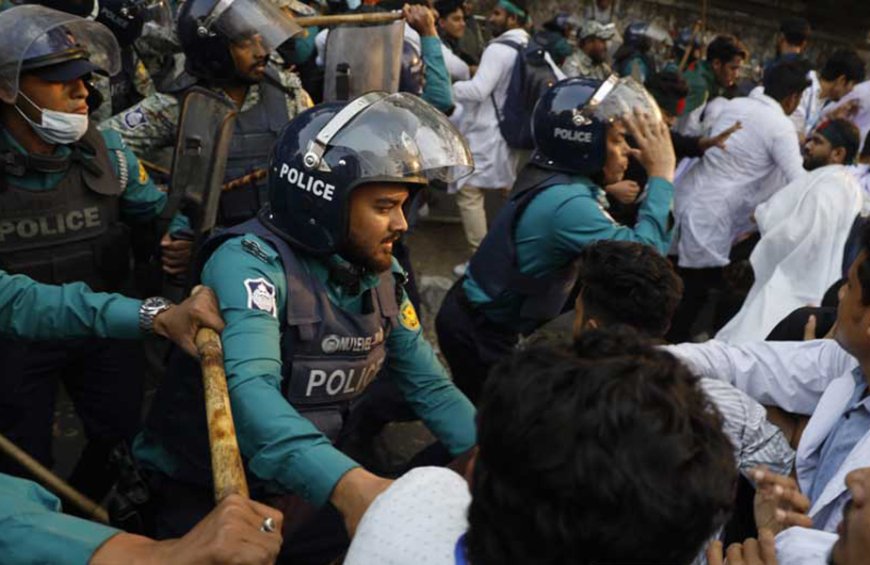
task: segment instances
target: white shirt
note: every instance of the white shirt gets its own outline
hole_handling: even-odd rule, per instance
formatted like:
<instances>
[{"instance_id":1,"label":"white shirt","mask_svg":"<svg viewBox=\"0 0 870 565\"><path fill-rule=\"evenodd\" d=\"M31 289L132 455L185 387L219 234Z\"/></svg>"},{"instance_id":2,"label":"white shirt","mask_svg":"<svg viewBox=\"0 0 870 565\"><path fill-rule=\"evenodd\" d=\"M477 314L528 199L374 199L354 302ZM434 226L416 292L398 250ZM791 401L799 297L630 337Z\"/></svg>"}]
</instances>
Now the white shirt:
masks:
<instances>
[{"instance_id":1,"label":"white shirt","mask_svg":"<svg viewBox=\"0 0 870 565\"><path fill-rule=\"evenodd\" d=\"M811 81L811 85L803 91L799 104L793 113L789 116L799 134L808 136L820 121L824 110L830 109L826 107L827 100L821 99L820 94L820 84L816 71L812 70L806 75Z\"/></svg>"},{"instance_id":2,"label":"white shirt","mask_svg":"<svg viewBox=\"0 0 870 565\"><path fill-rule=\"evenodd\" d=\"M818 306L829 287L842 277L842 267L845 244L853 224L862 207L863 198L859 187L852 174L843 165L832 165L819 168L789 184L756 208L755 215L761 238L750 256L755 281L739 312L716 334L716 339L736 344L764 340L773 328L792 311L804 306Z\"/></svg>"},{"instance_id":3,"label":"white shirt","mask_svg":"<svg viewBox=\"0 0 870 565\"><path fill-rule=\"evenodd\" d=\"M778 562L782 564L795 565L828 565L828 557L838 538L837 534L794 526L779 533L776 538L776 549Z\"/></svg>"},{"instance_id":4,"label":"white shirt","mask_svg":"<svg viewBox=\"0 0 870 565\"><path fill-rule=\"evenodd\" d=\"M860 108L854 117L850 119L860 130L860 146L862 149L870 132L870 79L856 85L850 93L839 100L825 108L825 114L829 113L834 110L854 100L859 102Z\"/></svg>"},{"instance_id":5,"label":"white shirt","mask_svg":"<svg viewBox=\"0 0 870 565\"><path fill-rule=\"evenodd\" d=\"M814 480L819 458L824 442L841 416L848 410L856 385L852 372L859 366L856 360L831 339L798 342L758 342L740 345L729 345L713 340L700 344L683 344L665 347L699 376L722 379L730 382L763 404L778 406L787 411L811 416L798 445L795 468L801 490L808 493ZM856 444L809 509L809 517L827 516L821 523L814 522L814 528L834 533L842 518L842 511L849 497L844 480L847 473L858 468L870 466L870 429Z\"/></svg>"},{"instance_id":6,"label":"white shirt","mask_svg":"<svg viewBox=\"0 0 870 565\"><path fill-rule=\"evenodd\" d=\"M468 65L460 58L446 45L439 39L441 46L442 53L449 76L452 81L468 80L470 77L470 71ZM405 30L404 40L412 46L418 54L422 56L421 39L419 33L406 23Z\"/></svg>"},{"instance_id":7,"label":"white shirt","mask_svg":"<svg viewBox=\"0 0 870 565\"><path fill-rule=\"evenodd\" d=\"M712 148L675 184L675 215L678 231L676 247L681 267L696 268L724 266L728 264L730 249L737 236L753 229L750 217L753 210L781 186L775 186L770 190L765 190L764 180L778 169L782 171L786 181L790 182L805 174L797 137L792 124L777 101L765 95L762 89L756 89L747 97L730 100L718 106L709 129L711 136L720 133L740 121L743 127L729 138L726 149Z\"/></svg>"},{"instance_id":8,"label":"white shirt","mask_svg":"<svg viewBox=\"0 0 870 565\"><path fill-rule=\"evenodd\" d=\"M372 503L361 520L344 561L344 565L455 565L455 547L459 538L468 528L467 513L471 497L466 481L455 472L440 467L423 467L412 470L397 480Z\"/></svg>"},{"instance_id":9,"label":"white shirt","mask_svg":"<svg viewBox=\"0 0 870 565\"><path fill-rule=\"evenodd\" d=\"M470 80L457 82L453 84L454 101L457 107L451 119L468 141L475 163L474 173L459 182L459 189L466 184L481 188L503 189L512 187L516 177L517 152L509 148L500 131L498 119L492 97L501 109L504 104L511 74L518 54L514 47L493 41L485 48L476 75ZM524 29L513 29L502 34L497 40L509 40L524 45L528 45L529 35Z\"/></svg>"}]
</instances>

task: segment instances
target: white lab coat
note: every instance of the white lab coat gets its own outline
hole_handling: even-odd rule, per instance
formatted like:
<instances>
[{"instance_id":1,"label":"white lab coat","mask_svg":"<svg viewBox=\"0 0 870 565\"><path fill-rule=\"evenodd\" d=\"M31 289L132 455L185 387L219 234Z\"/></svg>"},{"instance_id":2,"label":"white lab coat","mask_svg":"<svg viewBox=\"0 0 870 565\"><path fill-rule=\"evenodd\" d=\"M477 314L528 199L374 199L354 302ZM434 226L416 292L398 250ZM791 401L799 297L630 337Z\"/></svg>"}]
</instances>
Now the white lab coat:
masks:
<instances>
[{"instance_id":1,"label":"white lab coat","mask_svg":"<svg viewBox=\"0 0 870 565\"><path fill-rule=\"evenodd\" d=\"M731 247L737 237L753 228L750 219L752 211L773 192L765 189L764 181L778 168L782 170L787 181L791 182L804 174L799 144L792 125L779 103L764 94L762 89L756 89L747 97L734 99L723 103L718 107L709 130L711 136L720 133L740 120L743 127L729 138L726 149L712 148L676 183L674 204L677 229L677 249L680 267L697 268L727 266Z\"/></svg>"},{"instance_id":2,"label":"white lab coat","mask_svg":"<svg viewBox=\"0 0 870 565\"><path fill-rule=\"evenodd\" d=\"M466 184L481 188L504 189L512 186L516 177L518 153L510 148L501 134L492 95L500 109L504 104L511 74L518 55L514 47L491 41L482 54L480 64L474 77L469 80L453 83L454 101L457 107L451 119L467 140L474 159L475 169L473 174L461 180L455 188L460 188ZM512 29L499 36L498 40L508 40L527 45L530 36L524 29Z\"/></svg>"},{"instance_id":3,"label":"white lab coat","mask_svg":"<svg viewBox=\"0 0 870 565\"><path fill-rule=\"evenodd\" d=\"M860 189L852 174L842 164L822 167L791 183L756 208L755 217L762 237L749 258L756 279L740 311L716 334L716 339L732 343L742 343L763 340L775 326L793 310L807 305L818 306L828 288L842 277L842 265L845 242L856 217L861 210L862 200Z\"/></svg>"},{"instance_id":4,"label":"white lab coat","mask_svg":"<svg viewBox=\"0 0 870 565\"><path fill-rule=\"evenodd\" d=\"M856 360L832 340L816 340L801 342L758 342L739 345L730 345L714 340L699 344L681 344L665 348L683 360L698 376L725 379L763 404L778 406L788 411L811 416L798 445L795 468L801 490L808 493L813 482L823 443L840 417L846 412L855 389L855 380L851 372L859 366ZM816 529L834 533L842 517L842 510L849 497L844 480L847 473L858 468L870 466L870 429L851 451L809 510L809 518L815 518L824 508L828 519L822 523L813 522Z\"/></svg>"}]
</instances>

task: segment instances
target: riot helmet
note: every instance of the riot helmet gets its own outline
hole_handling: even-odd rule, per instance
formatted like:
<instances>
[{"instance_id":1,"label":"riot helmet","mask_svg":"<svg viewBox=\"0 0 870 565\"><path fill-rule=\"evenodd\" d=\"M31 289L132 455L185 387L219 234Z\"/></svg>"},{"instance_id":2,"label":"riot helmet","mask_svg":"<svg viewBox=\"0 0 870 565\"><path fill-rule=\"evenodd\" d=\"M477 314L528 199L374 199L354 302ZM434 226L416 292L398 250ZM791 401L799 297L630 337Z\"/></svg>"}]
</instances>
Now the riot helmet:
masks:
<instances>
[{"instance_id":1,"label":"riot helmet","mask_svg":"<svg viewBox=\"0 0 870 565\"><path fill-rule=\"evenodd\" d=\"M142 32L144 24L144 0L99 0L96 20L110 29L115 36L122 48L132 45Z\"/></svg>"},{"instance_id":2,"label":"riot helmet","mask_svg":"<svg viewBox=\"0 0 870 565\"><path fill-rule=\"evenodd\" d=\"M186 58L185 71L198 78L218 82L239 78L230 49L230 44L255 38L261 42L265 51L270 52L302 30L289 15L270 1L254 0L187 0L179 10L177 21L178 36Z\"/></svg>"},{"instance_id":3,"label":"riot helmet","mask_svg":"<svg viewBox=\"0 0 870 565\"><path fill-rule=\"evenodd\" d=\"M444 115L416 96L405 93L370 92L348 103L335 102L319 105L300 114L284 128L274 146L270 158L268 184L269 206L259 214L262 220L291 244L309 253L326 254L338 251L347 242L350 194L361 185L376 182L399 183L418 189L433 181L452 182L473 172L473 160L466 141Z\"/></svg>"},{"instance_id":4,"label":"riot helmet","mask_svg":"<svg viewBox=\"0 0 870 565\"><path fill-rule=\"evenodd\" d=\"M622 78L612 75L605 81L577 77L563 80L553 85L539 100L532 115L532 134L535 146L532 162L541 167L571 174L592 175L602 170L606 161L607 149L606 143L608 126L636 109L646 113L659 123L662 119L660 109L650 94L632 78Z\"/></svg>"},{"instance_id":5,"label":"riot helmet","mask_svg":"<svg viewBox=\"0 0 870 565\"><path fill-rule=\"evenodd\" d=\"M113 34L103 25L71 14L36 5L22 5L0 12L0 36L4 42L4 48L0 50L0 100L10 104L14 104L19 92L19 75L26 72L35 73L45 80L61 82L79 78L96 70L113 76L120 70L119 45Z\"/></svg>"}]
</instances>

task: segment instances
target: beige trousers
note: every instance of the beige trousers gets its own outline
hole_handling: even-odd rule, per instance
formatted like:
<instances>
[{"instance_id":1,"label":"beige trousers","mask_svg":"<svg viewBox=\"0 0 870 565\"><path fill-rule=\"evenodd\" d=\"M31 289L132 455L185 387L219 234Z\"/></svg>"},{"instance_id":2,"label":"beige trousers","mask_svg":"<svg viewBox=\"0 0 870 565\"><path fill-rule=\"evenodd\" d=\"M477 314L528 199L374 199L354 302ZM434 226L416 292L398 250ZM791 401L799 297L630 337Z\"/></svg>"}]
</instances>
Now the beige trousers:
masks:
<instances>
[{"instance_id":1,"label":"beige trousers","mask_svg":"<svg viewBox=\"0 0 870 565\"><path fill-rule=\"evenodd\" d=\"M488 227L488 220L492 221L500 208L507 200L509 192L508 188L483 188L465 184L456 194L456 200L466 238L471 249L472 253L477 250L486 234Z\"/></svg>"}]
</instances>

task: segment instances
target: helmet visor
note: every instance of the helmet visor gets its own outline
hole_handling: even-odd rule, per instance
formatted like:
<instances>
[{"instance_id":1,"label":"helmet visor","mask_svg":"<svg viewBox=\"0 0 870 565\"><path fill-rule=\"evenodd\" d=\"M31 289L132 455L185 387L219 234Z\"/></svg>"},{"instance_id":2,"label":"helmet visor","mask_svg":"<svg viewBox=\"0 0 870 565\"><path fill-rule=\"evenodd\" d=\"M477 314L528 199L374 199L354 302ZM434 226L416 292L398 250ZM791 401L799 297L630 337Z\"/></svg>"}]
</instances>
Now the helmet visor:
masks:
<instances>
[{"instance_id":1,"label":"helmet visor","mask_svg":"<svg viewBox=\"0 0 870 565\"><path fill-rule=\"evenodd\" d=\"M171 8L166 0L145 0L141 5L142 15L145 25L150 25L162 28L172 28L174 25L172 12Z\"/></svg>"},{"instance_id":2,"label":"helmet visor","mask_svg":"<svg viewBox=\"0 0 870 565\"><path fill-rule=\"evenodd\" d=\"M416 96L405 93L387 94L382 97L357 114L328 142L328 147L342 147L352 150L360 157L361 177L375 179L399 179L452 182L470 174L474 168L471 152L464 138L448 120L446 116Z\"/></svg>"},{"instance_id":3,"label":"helmet visor","mask_svg":"<svg viewBox=\"0 0 870 565\"><path fill-rule=\"evenodd\" d=\"M661 122L662 115L658 105L655 100L643 86L631 77L619 78L615 75L611 75L608 79L603 82L587 104L582 110L576 111L575 120L583 120L577 115L589 118L594 118L607 123L617 121L637 110L648 115L656 122Z\"/></svg>"},{"instance_id":4,"label":"helmet visor","mask_svg":"<svg viewBox=\"0 0 870 565\"><path fill-rule=\"evenodd\" d=\"M237 42L257 37L262 41L264 49L271 51L302 31L287 12L279 8L273 2L260 0L219 0L209 18L214 20L213 28L232 42Z\"/></svg>"},{"instance_id":5,"label":"helmet visor","mask_svg":"<svg viewBox=\"0 0 870 565\"><path fill-rule=\"evenodd\" d=\"M76 60L87 61L111 76L120 70L119 46L113 34L102 24L76 16L37 5L22 5L3 11L0 15L0 36L4 45L0 50L0 101L13 104L19 91L19 75L23 70L45 69L50 66Z\"/></svg>"}]
</instances>

